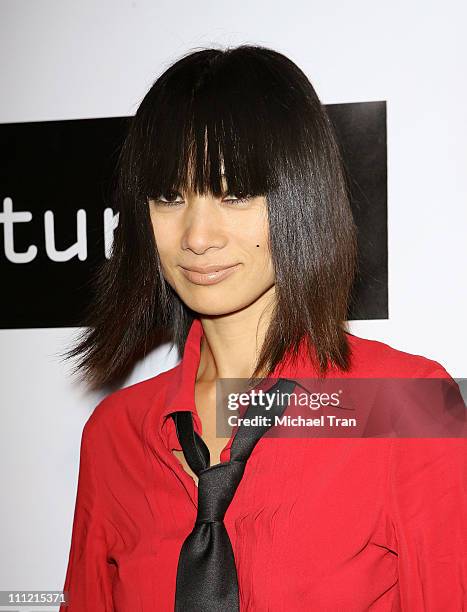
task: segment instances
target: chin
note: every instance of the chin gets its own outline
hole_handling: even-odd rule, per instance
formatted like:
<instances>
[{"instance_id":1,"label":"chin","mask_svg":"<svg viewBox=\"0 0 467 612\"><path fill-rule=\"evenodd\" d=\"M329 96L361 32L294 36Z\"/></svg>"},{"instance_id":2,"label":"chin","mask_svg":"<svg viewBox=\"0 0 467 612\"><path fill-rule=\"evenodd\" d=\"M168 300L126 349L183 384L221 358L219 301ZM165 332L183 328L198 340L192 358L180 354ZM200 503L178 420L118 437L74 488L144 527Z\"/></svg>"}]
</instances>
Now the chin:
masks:
<instances>
[{"instance_id":1,"label":"chin","mask_svg":"<svg viewBox=\"0 0 467 612\"><path fill-rule=\"evenodd\" d=\"M191 299L189 300L183 300L186 305L193 311L202 316L220 316L227 315L242 309L249 304L241 303L237 300L230 301L225 299L217 300L213 299L209 300L204 299L200 300L195 300Z\"/></svg>"}]
</instances>

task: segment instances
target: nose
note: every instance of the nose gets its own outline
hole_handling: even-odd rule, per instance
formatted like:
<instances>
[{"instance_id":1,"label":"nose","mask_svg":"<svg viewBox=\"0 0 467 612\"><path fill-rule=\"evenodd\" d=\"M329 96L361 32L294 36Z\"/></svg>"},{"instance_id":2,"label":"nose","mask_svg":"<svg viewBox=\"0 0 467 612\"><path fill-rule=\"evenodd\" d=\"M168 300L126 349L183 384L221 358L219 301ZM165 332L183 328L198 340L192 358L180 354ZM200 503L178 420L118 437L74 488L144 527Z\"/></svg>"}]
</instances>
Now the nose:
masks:
<instances>
[{"instance_id":1,"label":"nose","mask_svg":"<svg viewBox=\"0 0 467 612\"><path fill-rule=\"evenodd\" d=\"M182 248L190 250L197 254L202 254L210 248L222 248L226 241L226 236L220 212L215 199L210 196L192 196L188 206L184 212L184 230L182 236Z\"/></svg>"}]
</instances>

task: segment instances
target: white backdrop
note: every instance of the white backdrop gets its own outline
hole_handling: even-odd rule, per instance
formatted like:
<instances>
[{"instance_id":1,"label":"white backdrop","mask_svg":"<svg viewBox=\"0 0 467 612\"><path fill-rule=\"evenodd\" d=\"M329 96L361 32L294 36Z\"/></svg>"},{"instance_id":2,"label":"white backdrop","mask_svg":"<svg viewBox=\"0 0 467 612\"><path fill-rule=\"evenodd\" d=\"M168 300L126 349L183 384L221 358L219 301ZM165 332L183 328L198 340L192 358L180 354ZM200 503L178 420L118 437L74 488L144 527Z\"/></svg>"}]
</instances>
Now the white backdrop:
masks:
<instances>
[{"instance_id":1,"label":"white backdrop","mask_svg":"<svg viewBox=\"0 0 467 612\"><path fill-rule=\"evenodd\" d=\"M387 100L388 153L389 320L351 322L350 332L365 337L380 340L400 349L432 358L442 363L453 377L467 377L465 318L466 311L465 252L467 176L467 127L465 118L467 41L465 34L467 11L461 0L374 3L370 0L339 1L289 0L285 3L257 0L245 2L210 1L90 0L0 0L0 42L1 70L0 123L133 115L144 94L159 74L180 55L196 47L233 45L248 43L267 45L287 54L307 73L324 104ZM69 549L82 426L101 396L87 393L69 377L70 367L56 358L78 330L66 329L0 330L1 412L0 457L2 500L0 507L0 589L54 590L62 588ZM179 357L166 344L138 365L125 385L153 376L175 365Z\"/></svg>"}]
</instances>

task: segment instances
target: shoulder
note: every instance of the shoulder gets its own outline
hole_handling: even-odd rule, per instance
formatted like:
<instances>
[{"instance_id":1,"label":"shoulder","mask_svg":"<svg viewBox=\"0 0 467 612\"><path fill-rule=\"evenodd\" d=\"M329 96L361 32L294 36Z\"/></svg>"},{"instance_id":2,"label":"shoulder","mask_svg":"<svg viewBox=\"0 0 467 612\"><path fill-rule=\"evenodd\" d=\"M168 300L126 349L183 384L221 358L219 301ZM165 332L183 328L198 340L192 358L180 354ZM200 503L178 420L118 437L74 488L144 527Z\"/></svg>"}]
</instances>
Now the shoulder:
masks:
<instances>
[{"instance_id":1,"label":"shoulder","mask_svg":"<svg viewBox=\"0 0 467 612\"><path fill-rule=\"evenodd\" d=\"M167 386L178 366L178 364L171 369L164 371L153 377L116 390L103 397L95 407L85 423L83 430L83 438L99 438L111 431L116 432L120 429L138 429L150 413L157 412L163 405Z\"/></svg>"},{"instance_id":2,"label":"shoulder","mask_svg":"<svg viewBox=\"0 0 467 612\"><path fill-rule=\"evenodd\" d=\"M352 355L352 372L356 375L382 377L391 376L398 377L429 377L452 378L443 365L437 361L422 355L404 351L379 340L367 339L348 333L347 337Z\"/></svg>"},{"instance_id":3,"label":"shoulder","mask_svg":"<svg viewBox=\"0 0 467 612\"><path fill-rule=\"evenodd\" d=\"M367 431L371 437L377 432L384 431L390 432L390 437L396 436L396 441L392 443L396 454L410 448L412 452L419 453L421 448L430 447L442 449L446 444L465 446L465 442L454 442L449 438L458 438L463 436L467 426L464 401L459 386L441 363L425 356L400 350L384 342L364 339L356 336L349 336L353 359L350 377L361 378L384 379L383 384L379 381L375 387L369 386L371 393L371 414ZM436 443L428 440L440 438ZM363 386L364 393L368 387Z\"/></svg>"}]
</instances>

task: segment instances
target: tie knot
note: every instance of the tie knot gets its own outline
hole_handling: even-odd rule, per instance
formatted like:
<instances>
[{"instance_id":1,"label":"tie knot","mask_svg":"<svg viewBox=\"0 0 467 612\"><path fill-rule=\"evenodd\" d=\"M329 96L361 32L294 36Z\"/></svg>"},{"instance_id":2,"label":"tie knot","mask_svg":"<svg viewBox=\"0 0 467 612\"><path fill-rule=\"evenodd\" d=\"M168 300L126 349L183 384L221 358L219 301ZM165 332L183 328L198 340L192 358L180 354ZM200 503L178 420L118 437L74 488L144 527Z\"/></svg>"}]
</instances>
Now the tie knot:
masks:
<instances>
[{"instance_id":1,"label":"tie knot","mask_svg":"<svg viewBox=\"0 0 467 612\"><path fill-rule=\"evenodd\" d=\"M225 514L232 500L243 475L245 468L245 462L241 461L231 460L230 462L222 463L207 468L199 472L198 493L198 508L196 524L220 522L224 520Z\"/></svg>"}]
</instances>

